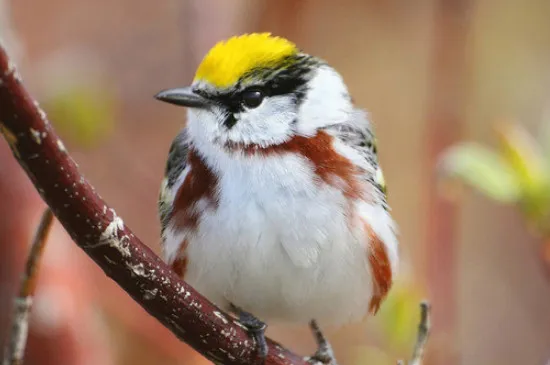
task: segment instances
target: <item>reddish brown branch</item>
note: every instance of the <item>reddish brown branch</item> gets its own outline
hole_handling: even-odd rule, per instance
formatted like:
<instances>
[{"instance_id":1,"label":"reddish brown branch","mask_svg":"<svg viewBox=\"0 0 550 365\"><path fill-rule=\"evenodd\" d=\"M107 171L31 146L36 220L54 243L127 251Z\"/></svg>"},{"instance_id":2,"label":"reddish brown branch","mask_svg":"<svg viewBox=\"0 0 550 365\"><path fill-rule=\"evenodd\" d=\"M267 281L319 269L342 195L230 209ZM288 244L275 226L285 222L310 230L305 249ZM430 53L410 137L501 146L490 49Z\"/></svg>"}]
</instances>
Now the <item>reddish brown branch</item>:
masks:
<instances>
[{"instance_id":1,"label":"reddish brown branch","mask_svg":"<svg viewBox=\"0 0 550 365\"><path fill-rule=\"evenodd\" d=\"M246 331L228 316L179 278L145 245L125 225L120 217L101 198L81 174L47 119L45 114L23 86L15 67L10 61L4 50L0 46L0 128L13 153L32 181L39 193L76 243L121 287L140 305L178 337L209 359L217 363L232 364L249 364L257 361L254 345ZM267 341L270 349L266 364L306 364L302 358L284 349L272 341Z\"/></svg>"},{"instance_id":2,"label":"reddish brown branch","mask_svg":"<svg viewBox=\"0 0 550 365\"><path fill-rule=\"evenodd\" d=\"M51 209L46 209L42 216L39 226L34 237L26 263L24 272L21 279L21 283L19 293L14 302L13 321L12 328L4 354L3 365L18 365L22 363L27 340L29 321L29 316L36 284L38 268L41 260L47 239L53 220L53 215Z\"/></svg>"}]
</instances>

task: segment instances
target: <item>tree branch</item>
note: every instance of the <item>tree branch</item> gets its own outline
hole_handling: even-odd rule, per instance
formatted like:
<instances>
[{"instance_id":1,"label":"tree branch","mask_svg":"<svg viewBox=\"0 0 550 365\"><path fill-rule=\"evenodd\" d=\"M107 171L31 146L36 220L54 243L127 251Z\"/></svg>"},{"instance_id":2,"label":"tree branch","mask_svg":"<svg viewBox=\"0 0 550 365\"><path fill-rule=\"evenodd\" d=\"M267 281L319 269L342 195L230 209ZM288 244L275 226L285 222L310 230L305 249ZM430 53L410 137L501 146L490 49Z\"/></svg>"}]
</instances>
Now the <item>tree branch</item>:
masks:
<instances>
[{"instance_id":1,"label":"tree branch","mask_svg":"<svg viewBox=\"0 0 550 365\"><path fill-rule=\"evenodd\" d=\"M257 361L255 345L244 328L227 314L223 312L178 277L172 270L132 233L115 211L107 205L80 173L76 164L70 156L36 101L27 92L15 67L8 57L4 49L0 46L0 129L18 161L24 169L40 194L77 245L101 267L105 273L129 294L134 300L178 337L213 362L228 364L249 364ZM269 352L266 364L305 364L305 360L283 348L275 342L268 340Z\"/></svg>"},{"instance_id":2,"label":"tree branch","mask_svg":"<svg viewBox=\"0 0 550 365\"><path fill-rule=\"evenodd\" d=\"M53 220L53 215L51 210L47 208L43 214L31 246L21 281L19 293L14 302L13 321L12 328L4 354L3 365L17 365L22 364L28 334L29 316L36 284L37 273L47 239Z\"/></svg>"}]
</instances>

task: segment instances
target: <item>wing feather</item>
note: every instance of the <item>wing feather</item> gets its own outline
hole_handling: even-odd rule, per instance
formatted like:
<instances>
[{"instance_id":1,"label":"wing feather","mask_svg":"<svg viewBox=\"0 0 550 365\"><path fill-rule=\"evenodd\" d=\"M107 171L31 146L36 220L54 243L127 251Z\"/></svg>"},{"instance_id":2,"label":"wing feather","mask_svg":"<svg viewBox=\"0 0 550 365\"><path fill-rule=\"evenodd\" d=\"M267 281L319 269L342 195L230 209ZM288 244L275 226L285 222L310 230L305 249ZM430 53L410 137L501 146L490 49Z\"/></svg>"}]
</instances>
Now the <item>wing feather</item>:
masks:
<instances>
[{"instance_id":1,"label":"wing feather","mask_svg":"<svg viewBox=\"0 0 550 365\"><path fill-rule=\"evenodd\" d=\"M189 145L185 128L176 137L173 141L170 147L165 168L165 176L162 182L159 194L158 205L158 210L161 227L161 236L163 236L171 217L175 197L178 187L176 183L181 180L180 178L188 164Z\"/></svg>"},{"instance_id":2,"label":"wing feather","mask_svg":"<svg viewBox=\"0 0 550 365\"><path fill-rule=\"evenodd\" d=\"M352 147L362 158L366 167L363 178L376 188L378 200L387 211L388 208L386 194L387 193L382 171L378 159L377 141L373 131L372 126L367 117L365 112L359 109L355 109L349 121L342 123L332 125L327 128L333 136L348 146Z\"/></svg>"},{"instance_id":3,"label":"wing feather","mask_svg":"<svg viewBox=\"0 0 550 365\"><path fill-rule=\"evenodd\" d=\"M169 226L173 213L174 202L177 192L189 170L188 166L189 144L187 138L185 128L176 137L171 144L165 168L165 176L162 182L159 194L158 205L158 211L161 227L161 245L162 255L165 261L172 265L173 270L182 277L185 275L187 263L186 253L187 241L184 236L175 234L169 230Z\"/></svg>"}]
</instances>

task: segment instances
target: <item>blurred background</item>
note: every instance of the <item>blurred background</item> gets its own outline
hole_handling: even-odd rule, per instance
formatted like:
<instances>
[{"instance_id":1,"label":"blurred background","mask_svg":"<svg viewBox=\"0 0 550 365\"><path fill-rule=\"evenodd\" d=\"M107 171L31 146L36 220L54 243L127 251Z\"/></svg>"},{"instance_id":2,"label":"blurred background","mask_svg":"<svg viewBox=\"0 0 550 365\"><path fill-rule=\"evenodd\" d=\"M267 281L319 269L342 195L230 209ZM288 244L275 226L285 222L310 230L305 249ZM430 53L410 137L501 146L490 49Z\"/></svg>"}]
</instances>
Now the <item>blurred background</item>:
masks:
<instances>
[{"instance_id":1,"label":"blurred background","mask_svg":"<svg viewBox=\"0 0 550 365\"><path fill-rule=\"evenodd\" d=\"M419 301L427 297L433 305L433 329L424 364L546 364L550 357L550 49L550 2L543 0L431 0L405 1L347 0L333 1L311 0L166 0L162 1L0 0L0 36L18 63L24 82L45 109L85 175L130 227L158 253L159 247L156 199L170 142L184 124L184 110L155 101L153 95L161 89L189 84L204 53L218 40L243 32L267 31L290 38L306 51L324 58L342 73L357 103L369 110L379 139L380 156L389 190L389 200L400 228L401 250L405 262L395 287L377 317L328 333L342 365L392 364L410 354L416 333ZM208 363L153 320L87 258L56 223L47 246L32 314L26 364L87 365L195 364ZM4 344L12 302L29 243L44 206L2 139L0 149L0 339ZM313 352L315 346L307 329L272 325L267 334L303 355Z\"/></svg>"}]
</instances>

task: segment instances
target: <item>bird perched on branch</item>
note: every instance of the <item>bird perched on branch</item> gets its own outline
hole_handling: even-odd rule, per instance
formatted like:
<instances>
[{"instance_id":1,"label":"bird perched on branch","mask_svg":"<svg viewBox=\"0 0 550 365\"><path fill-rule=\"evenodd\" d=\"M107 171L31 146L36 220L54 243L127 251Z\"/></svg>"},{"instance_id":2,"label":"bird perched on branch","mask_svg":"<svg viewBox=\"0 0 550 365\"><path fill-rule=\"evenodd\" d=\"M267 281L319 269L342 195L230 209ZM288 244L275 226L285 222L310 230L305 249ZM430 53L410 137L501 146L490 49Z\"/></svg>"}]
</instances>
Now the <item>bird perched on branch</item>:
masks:
<instances>
[{"instance_id":1,"label":"bird perched on branch","mask_svg":"<svg viewBox=\"0 0 550 365\"><path fill-rule=\"evenodd\" d=\"M202 60L191 86L165 90L155 96L160 100L188 108L187 124L172 143L160 192L159 209L162 228L162 251L165 259L179 275L202 294L220 307L236 314L256 341L259 355L264 359L267 354L264 321L308 322L317 335L319 348L313 358L325 362L332 361L330 347L320 332L318 326L360 321L369 313L375 314L391 286L398 264L398 246L394 224L386 200L384 179L378 163L376 141L366 114L355 106L340 74L323 60L305 53L288 40L263 33L237 36L216 44Z\"/></svg>"}]
</instances>

